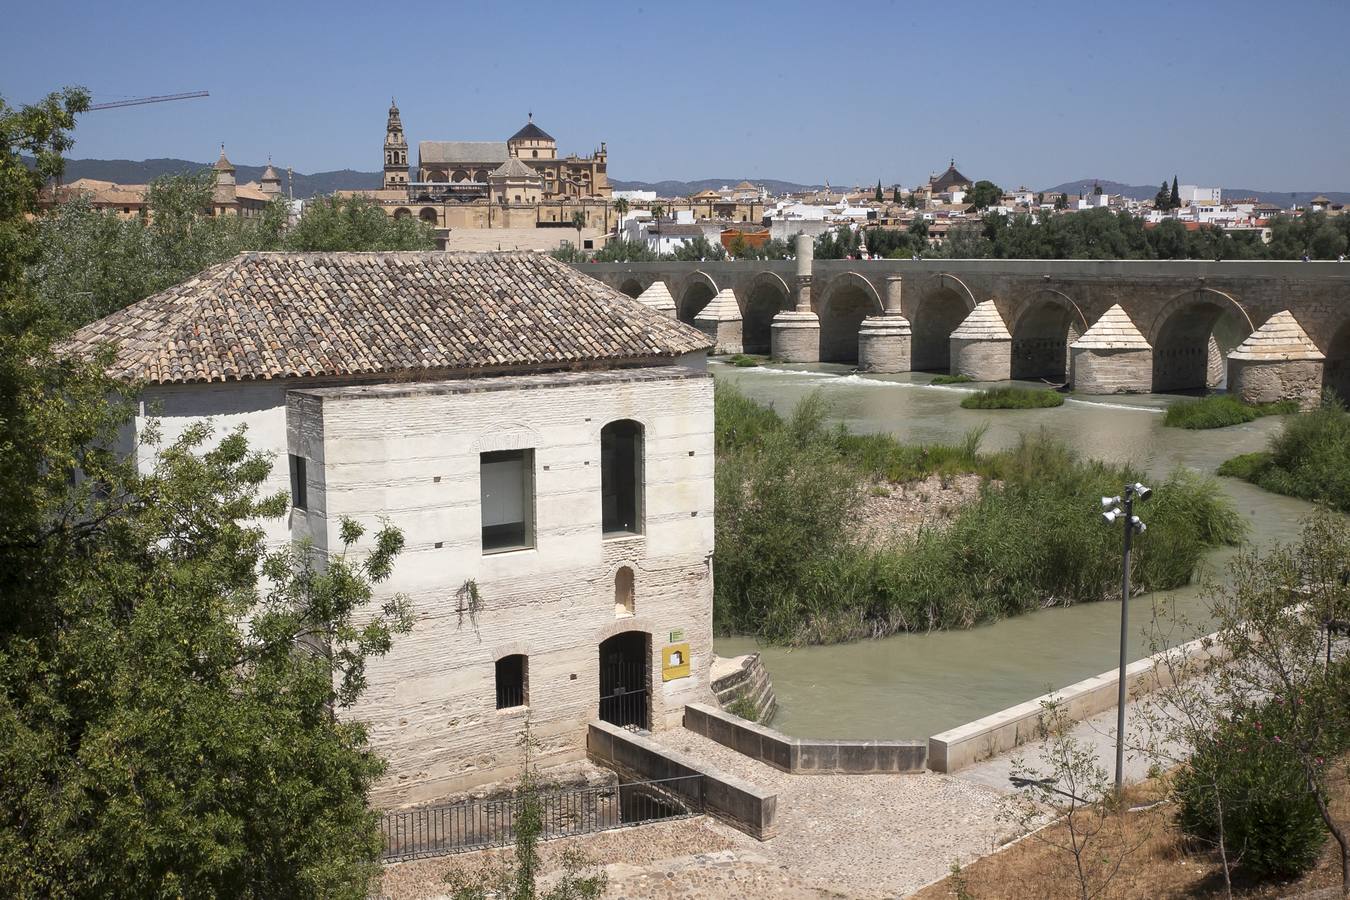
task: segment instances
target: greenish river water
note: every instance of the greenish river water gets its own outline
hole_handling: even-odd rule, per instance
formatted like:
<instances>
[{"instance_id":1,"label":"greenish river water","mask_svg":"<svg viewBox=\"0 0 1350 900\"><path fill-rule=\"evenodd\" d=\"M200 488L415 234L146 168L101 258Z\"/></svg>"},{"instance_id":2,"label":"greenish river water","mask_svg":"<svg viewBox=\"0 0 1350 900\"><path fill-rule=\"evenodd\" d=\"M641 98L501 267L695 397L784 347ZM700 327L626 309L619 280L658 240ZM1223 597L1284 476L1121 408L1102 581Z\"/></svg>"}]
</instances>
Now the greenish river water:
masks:
<instances>
[{"instance_id":1,"label":"greenish river water","mask_svg":"<svg viewBox=\"0 0 1350 900\"><path fill-rule=\"evenodd\" d=\"M716 651L725 657L760 651L780 701L774 727L793 735L828 738L919 739L1115 667L1119 644L1119 603L1106 601L1061 609L1048 609L968 630L910 634L840 645L798 648L762 646L749 637L717 638ZM736 383L747 395L784 413L812 390L823 390L833 415L856 432L889 432L906 442L956 442L971 429L986 423L985 450L1015 445L1021 435L1044 429L1088 457L1133 463L1159 478L1180 465L1211 474L1229 456L1261 449L1282 424L1278 416L1212 432L1163 428L1161 410L1175 398L1151 395L1069 400L1061 407L1041 410L967 411L958 404L971 385L929 386L930 374L859 376L840 365L789 366L742 369L713 364L715 377ZM1151 624L1156 610L1160 625L1155 630L1175 644L1195 636L1195 628L1183 629L1178 622L1208 623L1199 583L1184 588L1133 598L1130 609L1133 660L1149 653ZM1220 481L1250 524L1250 540L1258 546L1293 538L1311 505L1226 478ZM1233 550L1210 553L1204 564L1212 577L1223 578ZM1147 522L1147 504L1136 511Z\"/></svg>"}]
</instances>

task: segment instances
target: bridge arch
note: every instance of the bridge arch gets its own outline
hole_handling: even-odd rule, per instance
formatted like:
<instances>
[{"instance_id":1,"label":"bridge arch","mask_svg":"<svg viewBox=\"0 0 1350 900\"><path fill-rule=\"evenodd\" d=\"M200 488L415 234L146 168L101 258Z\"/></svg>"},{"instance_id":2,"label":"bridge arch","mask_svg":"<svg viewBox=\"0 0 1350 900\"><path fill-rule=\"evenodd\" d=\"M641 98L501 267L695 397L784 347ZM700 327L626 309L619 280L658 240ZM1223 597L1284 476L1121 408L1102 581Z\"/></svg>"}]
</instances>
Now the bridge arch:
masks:
<instances>
[{"instance_id":1,"label":"bridge arch","mask_svg":"<svg viewBox=\"0 0 1350 900\"><path fill-rule=\"evenodd\" d=\"M870 315L881 315L884 311L884 305L877 291L866 278L856 272L850 271L832 278L823 291L819 306L820 336L820 362L858 362L858 333L863 319Z\"/></svg>"},{"instance_id":2,"label":"bridge arch","mask_svg":"<svg viewBox=\"0 0 1350 900\"><path fill-rule=\"evenodd\" d=\"M1332 391L1344 403L1350 404L1350 316L1346 316L1331 332L1323 351L1325 356L1322 389Z\"/></svg>"},{"instance_id":3,"label":"bridge arch","mask_svg":"<svg viewBox=\"0 0 1350 900\"><path fill-rule=\"evenodd\" d=\"M1237 347L1255 328L1250 315L1238 301L1227 293L1209 287L1199 287L1172 297L1162 308L1150 326L1148 338L1153 348L1153 392L1192 391L1227 387L1228 353Z\"/></svg>"},{"instance_id":4,"label":"bridge arch","mask_svg":"<svg viewBox=\"0 0 1350 900\"><path fill-rule=\"evenodd\" d=\"M635 277L630 277L622 281L619 287L619 291L630 297L637 298L642 293L644 289L640 280Z\"/></svg>"},{"instance_id":5,"label":"bridge arch","mask_svg":"<svg viewBox=\"0 0 1350 900\"><path fill-rule=\"evenodd\" d=\"M791 301L791 294L785 281L774 272L761 272L752 278L744 290L741 301L742 313L742 344L745 353L766 354L771 351L771 329L773 317L780 311L788 309Z\"/></svg>"},{"instance_id":6,"label":"bridge arch","mask_svg":"<svg viewBox=\"0 0 1350 900\"><path fill-rule=\"evenodd\" d=\"M922 294L909 315L912 331L912 369L916 371L936 371L947 372L950 368L950 335L976 306L973 295L965 285L953 276L939 276L937 287Z\"/></svg>"},{"instance_id":7,"label":"bridge arch","mask_svg":"<svg viewBox=\"0 0 1350 900\"><path fill-rule=\"evenodd\" d=\"M679 320L688 324L693 324L695 318L717 294L719 290L714 280L707 273L697 270L688 275L681 286L677 306Z\"/></svg>"},{"instance_id":8,"label":"bridge arch","mask_svg":"<svg viewBox=\"0 0 1350 900\"><path fill-rule=\"evenodd\" d=\"M1088 322L1082 310L1072 298L1060 291L1042 287L1024 299L1010 329L1012 335L1011 356L1011 377L1015 379L1066 382L1069 376L1069 344L1087 330Z\"/></svg>"}]
</instances>

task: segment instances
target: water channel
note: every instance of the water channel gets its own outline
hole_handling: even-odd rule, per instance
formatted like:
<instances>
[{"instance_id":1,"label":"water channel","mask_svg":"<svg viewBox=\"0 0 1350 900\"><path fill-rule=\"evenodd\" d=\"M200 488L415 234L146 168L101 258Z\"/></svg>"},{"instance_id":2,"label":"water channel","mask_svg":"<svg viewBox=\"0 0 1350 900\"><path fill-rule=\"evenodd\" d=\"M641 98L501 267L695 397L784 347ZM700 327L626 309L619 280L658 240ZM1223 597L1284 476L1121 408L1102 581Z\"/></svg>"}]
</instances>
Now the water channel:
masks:
<instances>
[{"instance_id":1,"label":"water channel","mask_svg":"<svg viewBox=\"0 0 1350 900\"><path fill-rule=\"evenodd\" d=\"M863 739L921 739L1114 667L1119 651L1119 603L1108 601L1040 611L967 630L909 634L839 645L798 648L760 646L752 637L717 638L716 651L726 657L759 650L772 678L780 705L773 727L798 736ZM958 405L972 385L929 386L930 374L857 375L844 365L789 365L742 369L716 364L711 367L716 378L736 383L749 396L787 414L798 400L817 389L823 391L833 416L857 432L889 432L905 442L955 442L974 427L989 425L982 445L987 451L1015 445L1022 435L1043 429L1087 457L1131 463L1160 478L1180 465L1210 474L1228 457L1264 448L1270 435L1282 426L1278 416L1211 432L1163 428L1161 410L1176 397L1151 395L1070 399L1061 407L1041 410L967 411ZM1205 605L1198 581L1184 588L1136 597L1131 602L1132 659L1149 653L1149 630L1156 613L1160 625L1151 629L1175 644L1196 635L1178 622L1206 623ZM1258 546L1292 538L1312 506L1226 477L1220 483L1249 522L1249 539ZM1218 550L1208 556L1204 565L1212 577L1223 578L1232 550ZM1137 511L1147 522L1147 506Z\"/></svg>"}]
</instances>

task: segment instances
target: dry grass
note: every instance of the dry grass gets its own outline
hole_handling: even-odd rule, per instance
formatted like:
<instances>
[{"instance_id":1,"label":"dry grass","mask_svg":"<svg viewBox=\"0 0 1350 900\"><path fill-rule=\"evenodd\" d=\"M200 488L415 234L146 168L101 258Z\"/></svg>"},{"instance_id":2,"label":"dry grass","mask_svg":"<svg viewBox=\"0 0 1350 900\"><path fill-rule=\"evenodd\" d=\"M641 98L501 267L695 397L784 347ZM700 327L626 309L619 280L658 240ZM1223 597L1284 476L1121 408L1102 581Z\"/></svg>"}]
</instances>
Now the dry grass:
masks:
<instances>
[{"instance_id":1,"label":"dry grass","mask_svg":"<svg viewBox=\"0 0 1350 900\"><path fill-rule=\"evenodd\" d=\"M1173 825L1175 806L1165 800L1165 785L1155 780L1135 788L1130 798L1132 807L1160 799L1158 806L1118 817L1101 832L1091 872L1099 877L1114 861L1121 848L1133 848L1104 892L1098 895L1102 900L1132 900L1143 897L1163 899L1224 896L1222 873L1216 854L1187 840ZM985 900L1012 898L1019 900L1057 900L1078 895L1078 882L1072 870L1072 856L1032 836L963 868L960 875L965 887L964 897ZM1329 839L1315 869L1297 881L1254 884L1234 875L1234 896L1250 900L1300 896L1306 893L1340 885L1340 860L1335 842ZM1350 817L1350 791L1343 763L1331 778L1336 792L1333 807L1341 821ZM950 877L914 895L917 900L942 900L959 897L957 881ZM1050 827L1063 833L1063 824Z\"/></svg>"}]
</instances>

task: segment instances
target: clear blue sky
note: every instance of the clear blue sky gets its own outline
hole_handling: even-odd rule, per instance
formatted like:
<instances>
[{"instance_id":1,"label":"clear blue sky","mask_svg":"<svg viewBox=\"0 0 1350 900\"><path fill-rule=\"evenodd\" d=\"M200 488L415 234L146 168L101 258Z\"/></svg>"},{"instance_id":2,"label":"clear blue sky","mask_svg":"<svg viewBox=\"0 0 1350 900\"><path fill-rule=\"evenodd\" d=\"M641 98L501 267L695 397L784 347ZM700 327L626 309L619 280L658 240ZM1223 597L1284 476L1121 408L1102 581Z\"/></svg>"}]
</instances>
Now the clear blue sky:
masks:
<instances>
[{"instance_id":1,"label":"clear blue sky","mask_svg":"<svg viewBox=\"0 0 1350 900\"><path fill-rule=\"evenodd\" d=\"M79 124L74 157L213 159L222 140L235 163L292 165L299 171L378 168L389 96L397 96L410 141L506 139L531 111L566 151L587 152L608 141L611 177L626 179L775 177L808 182L917 184L953 156L967 176L1040 188L1081 176L1151 184L1177 173L1183 182L1276 190L1350 190L1350 52L1350 3L1345 0L1130 0L1126 2L823 2L511 0L349 3L51 2L7 4L0 91L8 102L26 102L64 84L84 84L100 100L207 88L211 98L89 113Z\"/></svg>"}]
</instances>

